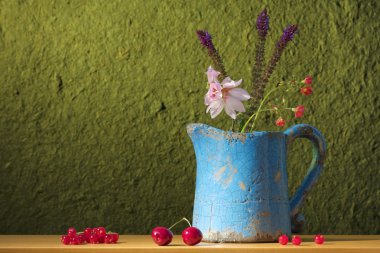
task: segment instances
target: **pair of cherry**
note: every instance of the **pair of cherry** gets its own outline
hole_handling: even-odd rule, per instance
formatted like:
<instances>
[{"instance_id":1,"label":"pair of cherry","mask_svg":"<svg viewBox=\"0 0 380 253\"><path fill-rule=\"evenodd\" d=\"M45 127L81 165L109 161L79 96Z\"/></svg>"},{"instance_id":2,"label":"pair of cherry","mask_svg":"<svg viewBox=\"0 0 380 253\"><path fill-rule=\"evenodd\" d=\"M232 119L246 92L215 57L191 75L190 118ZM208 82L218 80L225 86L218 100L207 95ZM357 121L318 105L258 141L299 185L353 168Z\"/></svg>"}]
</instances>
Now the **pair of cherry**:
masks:
<instances>
[{"instance_id":1,"label":"pair of cherry","mask_svg":"<svg viewBox=\"0 0 380 253\"><path fill-rule=\"evenodd\" d=\"M173 237L173 233L169 230L182 221L186 221L189 225L190 226L183 230L182 235L183 242L187 245L192 246L197 244L202 241L203 236L202 232L197 228L192 226L190 222L185 218L182 218L182 219L175 223L170 227L169 228L163 227L155 227L152 231L151 235L153 240L157 245L161 246L165 246L171 243Z\"/></svg>"},{"instance_id":2,"label":"pair of cherry","mask_svg":"<svg viewBox=\"0 0 380 253\"><path fill-rule=\"evenodd\" d=\"M289 241L289 238L284 234L279 237L278 242L282 245L287 245ZM323 235L317 234L314 238L314 242L317 244L323 244L325 240ZM292 244L297 246L301 244L302 240L300 236L295 235L295 236L292 237Z\"/></svg>"}]
</instances>

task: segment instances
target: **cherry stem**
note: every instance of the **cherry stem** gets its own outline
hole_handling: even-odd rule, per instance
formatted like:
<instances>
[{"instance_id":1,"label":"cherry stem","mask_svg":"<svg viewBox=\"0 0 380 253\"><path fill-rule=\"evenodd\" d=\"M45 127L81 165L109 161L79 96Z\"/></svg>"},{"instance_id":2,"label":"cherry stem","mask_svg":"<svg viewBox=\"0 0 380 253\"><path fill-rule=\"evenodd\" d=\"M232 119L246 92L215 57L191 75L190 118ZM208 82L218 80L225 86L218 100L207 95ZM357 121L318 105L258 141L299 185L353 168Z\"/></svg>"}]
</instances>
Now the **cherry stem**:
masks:
<instances>
[{"instance_id":1,"label":"cherry stem","mask_svg":"<svg viewBox=\"0 0 380 253\"><path fill-rule=\"evenodd\" d=\"M169 226L169 230L178 224L183 221L185 221L189 224L190 228L192 226L188 219L184 217L183 218L175 223L170 227Z\"/></svg>"}]
</instances>

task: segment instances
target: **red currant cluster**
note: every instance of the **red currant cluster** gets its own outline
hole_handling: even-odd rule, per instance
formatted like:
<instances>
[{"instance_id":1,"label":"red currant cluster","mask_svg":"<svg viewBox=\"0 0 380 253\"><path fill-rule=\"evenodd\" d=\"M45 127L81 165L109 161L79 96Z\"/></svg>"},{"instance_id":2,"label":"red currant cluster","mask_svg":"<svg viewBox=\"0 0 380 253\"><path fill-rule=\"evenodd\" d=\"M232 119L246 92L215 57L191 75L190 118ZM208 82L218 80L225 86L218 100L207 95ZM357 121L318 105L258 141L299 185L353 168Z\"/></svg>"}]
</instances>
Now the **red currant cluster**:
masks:
<instances>
[{"instance_id":1,"label":"red currant cluster","mask_svg":"<svg viewBox=\"0 0 380 253\"><path fill-rule=\"evenodd\" d=\"M287 245L289 241L289 238L284 234L279 237L278 242L282 245ZM323 235L317 234L314 238L314 242L317 244L323 244L325 239ZM300 236L295 235L295 236L292 237L292 244L297 246L301 244L302 241Z\"/></svg>"},{"instance_id":2,"label":"red currant cluster","mask_svg":"<svg viewBox=\"0 0 380 253\"><path fill-rule=\"evenodd\" d=\"M197 244L201 242L203 235L201 231L198 228L191 226L190 222L185 218L184 218L174 224L169 228L163 227L155 227L152 231L151 235L153 240L157 245L161 246L165 246L171 243L173 236L173 234L170 229L182 221L186 221L189 225L190 226L183 230L182 235L183 242L187 245L192 246Z\"/></svg>"},{"instance_id":3,"label":"red currant cluster","mask_svg":"<svg viewBox=\"0 0 380 253\"><path fill-rule=\"evenodd\" d=\"M66 245L77 245L89 243L93 244L104 243L110 244L111 243L117 243L117 242L119 238L119 234L118 233L110 232L107 233L105 228L103 227L91 228L87 228L82 232L77 233L76 229L72 227L68 229L67 235L62 235L61 238L61 242Z\"/></svg>"}]
</instances>

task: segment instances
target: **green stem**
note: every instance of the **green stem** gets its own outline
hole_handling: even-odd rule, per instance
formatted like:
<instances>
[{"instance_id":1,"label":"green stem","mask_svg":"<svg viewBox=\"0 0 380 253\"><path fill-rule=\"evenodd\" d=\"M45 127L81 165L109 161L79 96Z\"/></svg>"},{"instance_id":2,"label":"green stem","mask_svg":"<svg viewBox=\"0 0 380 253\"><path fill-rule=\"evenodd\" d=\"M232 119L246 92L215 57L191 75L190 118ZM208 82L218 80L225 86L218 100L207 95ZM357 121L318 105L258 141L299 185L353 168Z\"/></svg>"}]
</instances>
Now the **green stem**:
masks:
<instances>
[{"instance_id":1,"label":"green stem","mask_svg":"<svg viewBox=\"0 0 380 253\"><path fill-rule=\"evenodd\" d=\"M188 219L184 217L183 218L175 223L170 227L169 226L169 230L175 226L179 223L183 221L185 221L189 224L190 228L192 226Z\"/></svg>"},{"instance_id":2,"label":"green stem","mask_svg":"<svg viewBox=\"0 0 380 253\"><path fill-rule=\"evenodd\" d=\"M251 129L250 127L250 132L252 132L256 122L259 114L264 103L272 92L276 90L276 88L275 88L271 90L265 95L265 96L261 102L256 114L256 115L252 124Z\"/></svg>"},{"instance_id":3,"label":"green stem","mask_svg":"<svg viewBox=\"0 0 380 253\"><path fill-rule=\"evenodd\" d=\"M246 128L247 127L249 123L256 114L257 113L253 113L246 122L243 127L241 131L241 133L244 133Z\"/></svg>"}]
</instances>

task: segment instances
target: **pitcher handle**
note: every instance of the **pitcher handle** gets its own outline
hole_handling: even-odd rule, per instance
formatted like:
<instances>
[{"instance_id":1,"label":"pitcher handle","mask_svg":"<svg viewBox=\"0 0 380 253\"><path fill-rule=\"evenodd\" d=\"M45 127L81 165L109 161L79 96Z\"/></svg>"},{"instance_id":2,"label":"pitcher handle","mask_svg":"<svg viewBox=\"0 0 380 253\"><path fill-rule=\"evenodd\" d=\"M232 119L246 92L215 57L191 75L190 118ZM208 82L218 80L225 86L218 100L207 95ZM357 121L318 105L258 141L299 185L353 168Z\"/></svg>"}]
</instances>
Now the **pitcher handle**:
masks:
<instances>
[{"instance_id":1,"label":"pitcher handle","mask_svg":"<svg viewBox=\"0 0 380 253\"><path fill-rule=\"evenodd\" d=\"M304 124L299 124L291 127L287 129L284 133L286 137L286 142L287 150L293 141L298 138L305 138L309 139L312 143L313 147L313 158L311 164L305 177L303 181L293 196L290 201L290 214L292 219L298 214L299 210L303 203L307 195L316 182L322 170L326 154L326 143L324 138L320 132L317 129L310 125Z\"/></svg>"}]
</instances>

